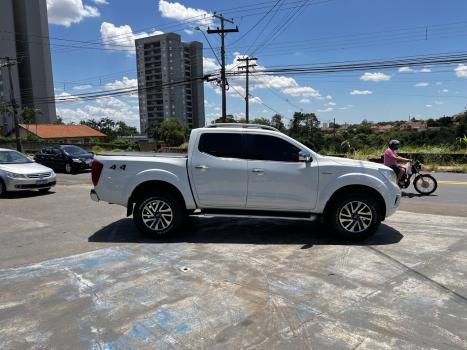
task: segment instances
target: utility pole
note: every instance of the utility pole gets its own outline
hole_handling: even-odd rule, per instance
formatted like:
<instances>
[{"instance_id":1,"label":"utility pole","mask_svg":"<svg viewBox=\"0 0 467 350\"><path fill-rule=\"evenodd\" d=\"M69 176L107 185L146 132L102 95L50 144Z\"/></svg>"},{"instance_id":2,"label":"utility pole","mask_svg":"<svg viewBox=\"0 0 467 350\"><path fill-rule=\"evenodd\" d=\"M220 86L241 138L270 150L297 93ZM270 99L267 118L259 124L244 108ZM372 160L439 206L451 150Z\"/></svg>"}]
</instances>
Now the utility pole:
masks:
<instances>
[{"instance_id":1,"label":"utility pole","mask_svg":"<svg viewBox=\"0 0 467 350\"><path fill-rule=\"evenodd\" d=\"M233 24L233 20L224 18L222 14L218 15L219 14L214 13L214 17L220 20L221 24L220 28L212 29L208 28L207 33L210 34L220 34L221 38L221 78L222 100L222 116L225 120L227 114L226 105L226 87L227 83L226 83L225 60L225 36L227 33L238 32L238 26L235 28L226 29L224 26L225 22Z\"/></svg>"},{"instance_id":2,"label":"utility pole","mask_svg":"<svg viewBox=\"0 0 467 350\"><path fill-rule=\"evenodd\" d=\"M240 66L237 68L241 69L245 69L246 73L246 86L245 107L245 111L246 123L249 123L249 76L250 70L248 70L252 67L257 66L254 62L254 64L250 64L250 61L256 61L257 59L258 58L246 56L248 57L246 57L237 59L237 61L244 62L246 62L244 66Z\"/></svg>"},{"instance_id":3,"label":"utility pole","mask_svg":"<svg viewBox=\"0 0 467 350\"><path fill-rule=\"evenodd\" d=\"M0 67L7 67L8 71L9 82L10 96L10 103L12 111L14 122L15 133L16 145L18 151L22 153L22 147L20 139L19 124L17 112L17 107L14 95L11 68L13 65L18 64L9 57L2 57L6 61Z\"/></svg>"}]
</instances>

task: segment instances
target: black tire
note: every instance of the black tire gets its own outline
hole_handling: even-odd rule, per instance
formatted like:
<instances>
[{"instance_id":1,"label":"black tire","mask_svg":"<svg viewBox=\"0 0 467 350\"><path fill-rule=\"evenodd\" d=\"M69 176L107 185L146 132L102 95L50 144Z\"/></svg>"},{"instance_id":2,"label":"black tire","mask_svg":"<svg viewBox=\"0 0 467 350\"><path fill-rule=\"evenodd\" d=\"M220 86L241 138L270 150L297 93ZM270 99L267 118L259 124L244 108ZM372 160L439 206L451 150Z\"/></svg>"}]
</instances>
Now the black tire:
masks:
<instances>
[{"instance_id":1,"label":"black tire","mask_svg":"<svg viewBox=\"0 0 467 350\"><path fill-rule=\"evenodd\" d=\"M6 193L6 187L1 179L0 180L0 197L3 197Z\"/></svg>"},{"instance_id":2,"label":"black tire","mask_svg":"<svg viewBox=\"0 0 467 350\"><path fill-rule=\"evenodd\" d=\"M346 240L352 240L356 241L365 239L373 235L378 228L382 219L382 213L379 202L370 195L365 193L357 194L347 194L339 196L331 202L326 210L325 217L325 222L328 228L336 235Z\"/></svg>"},{"instance_id":3,"label":"black tire","mask_svg":"<svg viewBox=\"0 0 467 350\"><path fill-rule=\"evenodd\" d=\"M133 215L133 221L141 233L151 238L164 238L176 232L182 225L184 221L186 210L175 195L168 193L152 193L138 200L135 204ZM169 219L170 212L172 216L170 221L167 225Z\"/></svg>"},{"instance_id":4,"label":"black tire","mask_svg":"<svg viewBox=\"0 0 467 350\"><path fill-rule=\"evenodd\" d=\"M419 175L414 179L413 183L415 190L419 193L423 195L429 195L436 191L437 187L437 181L433 176L426 174L422 174L424 175ZM433 185L432 189L425 190L425 187L423 187L424 179L428 180L429 183L430 181Z\"/></svg>"},{"instance_id":5,"label":"black tire","mask_svg":"<svg viewBox=\"0 0 467 350\"><path fill-rule=\"evenodd\" d=\"M68 174L73 174L74 172L74 170L71 164L70 163L66 163L64 167L65 173Z\"/></svg>"},{"instance_id":6,"label":"black tire","mask_svg":"<svg viewBox=\"0 0 467 350\"><path fill-rule=\"evenodd\" d=\"M47 193L49 192L51 188L50 187L48 188L43 188L38 190L39 193Z\"/></svg>"}]
</instances>

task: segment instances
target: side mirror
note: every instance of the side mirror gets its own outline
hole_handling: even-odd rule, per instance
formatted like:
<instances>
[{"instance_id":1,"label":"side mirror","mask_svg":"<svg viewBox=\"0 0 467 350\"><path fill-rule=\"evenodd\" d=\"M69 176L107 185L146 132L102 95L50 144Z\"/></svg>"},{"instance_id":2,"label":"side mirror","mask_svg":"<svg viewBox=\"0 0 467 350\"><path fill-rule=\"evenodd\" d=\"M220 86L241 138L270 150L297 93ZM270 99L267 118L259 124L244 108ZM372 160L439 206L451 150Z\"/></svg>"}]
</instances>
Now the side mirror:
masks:
<instances>
[{"instance_id":1,"label":"side mirror","mask_svg":"<svg viewBox=\"0 0 467 350\"><path fill-rule=\"evenodd\" d=\"M312 158L310 153L301 150L299 153L299 160L300 162L304 162L308 163L312 161Z\"/></svg>"}]
</instances>

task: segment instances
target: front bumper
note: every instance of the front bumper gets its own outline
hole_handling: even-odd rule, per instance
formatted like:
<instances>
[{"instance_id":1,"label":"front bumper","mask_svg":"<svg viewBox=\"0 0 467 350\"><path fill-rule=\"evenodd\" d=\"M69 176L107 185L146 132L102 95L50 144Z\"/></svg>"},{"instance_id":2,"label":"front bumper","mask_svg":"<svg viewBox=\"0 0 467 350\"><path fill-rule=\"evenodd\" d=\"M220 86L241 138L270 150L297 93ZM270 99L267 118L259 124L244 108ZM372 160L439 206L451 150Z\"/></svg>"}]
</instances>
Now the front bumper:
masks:
<instances>
[{"instance_id":1,"label":"front bumper","mask_svg":"<svg viewBox=\"0 0 467 350\"><path fill-rule=\"evenodd\" d=\"M4 179L7 191L24 191L38 189L43 189L52 187L56 185L56 176L54 175L47 178L39 179L15 178L8 178Z\"/></svg>"},{"instance_id":2,"label":"front bumper","mask_svg":"<svg viewBox=\"0 0 467 350\"><path fill-rule=\"evenodd\" d=\"M399 187L394 183L390 183L387 189L383 192L383 196L386 204L386 217L388 217L394 214L398 209L400 205L401 199L401 191Z\"/></svg>"}]
</instances>

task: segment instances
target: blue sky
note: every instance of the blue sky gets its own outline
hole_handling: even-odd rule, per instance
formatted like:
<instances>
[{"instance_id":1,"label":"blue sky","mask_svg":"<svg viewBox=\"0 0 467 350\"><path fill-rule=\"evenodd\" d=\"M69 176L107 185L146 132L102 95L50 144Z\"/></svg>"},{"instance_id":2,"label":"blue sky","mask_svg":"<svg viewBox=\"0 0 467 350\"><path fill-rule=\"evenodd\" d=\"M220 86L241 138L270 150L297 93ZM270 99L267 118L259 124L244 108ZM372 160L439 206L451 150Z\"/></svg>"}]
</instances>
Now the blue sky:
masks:
<instances>
[{"instance_id":1,"label":"blue sky","mask_svg":"<svg viewBox=\"0 0 467 350\"><path fill-rule=\"evenodd\" d=\"M430 0L282 0L273 8L276 1L259 0L234 2L221 0L211 1L79 0L48 0L50 37L98 43L91 44L52 39L52 57L56 96L63 96L135 85L136 65L132 44L134 38L161 32L178 32L185 41L199 40L204 44L205 72L217 69L218 65L202 34L192 28L197 26L217 25L208 14L217 11L233 18L240 31L227 36L227 55L228 69L235 69L235 57L254 53L260 67L385 59L467 51L467 2L463 0L438 1ZM270 117L277 111L289 118L296 111L315 112L323 123L335 118L338 123L358 123L364 119L375 121L406 119L410 116L423 119L461 112L467 105L467 65L420 67L316 75L260 77L252 78L250 112L251 117ZM136 95L92 101L57 104L58 113L66 121L76 121L88 118L112 117L138 127L139 119ZM243 118L244 102L240 95L244 94L244 82L242 77L230 80L231 88L228 97L228 112ZM220 116L220 94L216 87L205 83L205 101L207 122ZM208 38L216 49L219 45L218 37L210 34Z\"/></svg>"}]
</instances>

